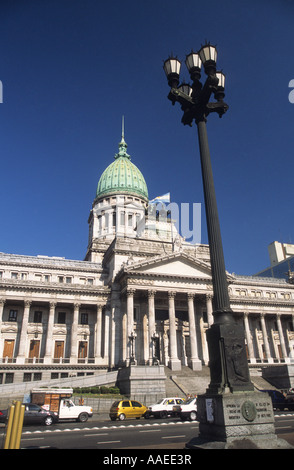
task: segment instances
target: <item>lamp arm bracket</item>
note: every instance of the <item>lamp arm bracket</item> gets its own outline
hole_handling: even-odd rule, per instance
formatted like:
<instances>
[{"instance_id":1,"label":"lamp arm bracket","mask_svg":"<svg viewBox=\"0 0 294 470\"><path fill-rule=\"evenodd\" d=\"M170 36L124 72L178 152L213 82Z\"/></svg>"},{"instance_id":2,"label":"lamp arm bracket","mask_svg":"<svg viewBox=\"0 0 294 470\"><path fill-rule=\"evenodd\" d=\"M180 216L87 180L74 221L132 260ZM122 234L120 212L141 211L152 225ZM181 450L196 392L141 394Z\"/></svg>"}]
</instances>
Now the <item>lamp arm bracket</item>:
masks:
<instances>
[{"instance_id":1,"label":"lamp arm bracket","mask_svg":"<svg viewBox=\"0 0 294 470\"><path fill-rule=\"evenodd\" d=\"M207 103L206 108L208 112L209 113L213 112L217 112L218 113L220 117L229 109L229 107L225 102L221 101L217 102L215 102Z\"/></svg>"}]
</instances>

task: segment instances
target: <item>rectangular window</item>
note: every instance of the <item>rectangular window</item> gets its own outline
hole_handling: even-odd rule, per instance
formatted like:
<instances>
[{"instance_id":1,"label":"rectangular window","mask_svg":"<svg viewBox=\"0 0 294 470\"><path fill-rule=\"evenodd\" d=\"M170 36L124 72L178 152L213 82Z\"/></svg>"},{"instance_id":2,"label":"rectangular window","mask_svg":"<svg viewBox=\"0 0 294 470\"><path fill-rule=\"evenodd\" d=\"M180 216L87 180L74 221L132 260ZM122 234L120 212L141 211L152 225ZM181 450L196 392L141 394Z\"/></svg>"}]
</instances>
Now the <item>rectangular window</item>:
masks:
<instances>
[{"instance_id":1,"label":"rectangular window","mask_svg":"<svg viewBox=\"0 0 294 470\"><path fill-rule=\"evenodd\" d=\"M60 324L64 324L66 323L65 318L66 320L66 312L58 312L58 318L57 323Z\"/></svg>"},{"instance_id":2,"label":"rectangular window","mask_svg":"<svg viewBox=\"0 0 294 470\"><path fill-rule=\"evenodd\" d=\"M10 384L14 382L14 373L6 373L5 378L5 384Z\"/></svg>"},{"instance_id":3,"label":"rectangular window","mask_svg":"<svg viewBox=\"0 0 294 470\"><path fill-rule=\"evenodd\" d=\"M12 272L11 275L11 279L17 279L18 277L18 273L14 272Z\"/></svg>"},{"instance_id":4,"label":"rectangular window","mask_svg":"<svg viewBox=\"0 0 294 470\"><path fill-rule=\"evenodd\" d=\"M86 313L81 313L81 324L86 325L88 324L88 314Z\"/></svg>"},{"instance_id":5,"label":"rectangular window","mask_svg":"<svg viewBox=\"0 0 294 470\"><path fill-rule=\"evenodd\" d=\"M70 277L66 277L66 283L68 284L72 283L72 278Z\"/></svg>"},{"instance_id":6,"label":"rectangular window","mask_svg":"<svg viewBox=\"0 0 294 470\"><path fill-rule=\"evenodd\" d=\"M16 310L10 310L9 314L8 321L15 322L17 321L17 315L18 311Z\"/></svg>"},{"instance_id":7,"label":"rectangular window","mask_svg":"<svg viewBox=\"0 0 294 470\"><path fill-rule=\"evenodd\" d=\"M42 311L35 311L34 314L34 323L42 323Z\"/></svg>"},{"instance_id":8,"label":"rectangular window","mask_svg":"<svg viewBox=\"0 0 294 470\"><path fill-rule=\"evenodd\" d=\"M30 382L32 379L32 374L30 373L24 373L23 380L23 382Z\"/></svg>"},{"instance_id":9,"label":"rectangular window","mask_svg":"<svg viewBox=\"0 0 294 470\"><path fill-rule=\"evenodd\" d=\"M63 283L64 281L64 277L62 276L58 276L58 281L59 283Z\"/></svg>"}]
</instances>

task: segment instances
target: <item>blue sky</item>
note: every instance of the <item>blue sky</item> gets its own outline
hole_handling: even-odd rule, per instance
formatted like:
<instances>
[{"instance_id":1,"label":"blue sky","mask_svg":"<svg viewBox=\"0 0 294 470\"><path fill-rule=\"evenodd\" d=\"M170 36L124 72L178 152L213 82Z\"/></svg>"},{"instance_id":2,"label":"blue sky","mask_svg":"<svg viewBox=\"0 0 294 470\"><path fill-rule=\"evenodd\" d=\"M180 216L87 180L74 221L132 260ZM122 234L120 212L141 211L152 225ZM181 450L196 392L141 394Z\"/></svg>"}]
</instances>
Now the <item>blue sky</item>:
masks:
<instances>
[{"instance_id":1,"label":"blue sky","mask_svg":"<svg viewBox=\"0 0 294 470\"><path fill-rule=\"evenodd\" d=\"M1 219L0 252L32 255L63 256L70 259L83 259L86 253L88 233L88 217L101 173L113 160L121 135L121 117L125 115L125 137L132 160L145 175L150 199L170 191L172 202L202 203L202 242L207 243L203 194L196 126L190 127L181 125L181 109L167 101L168 88L162 65L172 51L182 60L193 48L196 52L207 39L218 46L218 65L226 75L226 101L231 108L222 119L211 114L207 125L227 271L251 275L269 266L267 245L275 240L294 244L292 189L294 162L294 105L289 102L289 83L294 77L294 6L292 0L229 0L204 2L196 0L177 1L173 0L109 0L105 2L97 0L0 0L0 77L3 87L3 101L0 105L0 154L1 162L0 215ZM189 77L183 63L182 78L188 81Z\"/></svg>"}]
</instances>

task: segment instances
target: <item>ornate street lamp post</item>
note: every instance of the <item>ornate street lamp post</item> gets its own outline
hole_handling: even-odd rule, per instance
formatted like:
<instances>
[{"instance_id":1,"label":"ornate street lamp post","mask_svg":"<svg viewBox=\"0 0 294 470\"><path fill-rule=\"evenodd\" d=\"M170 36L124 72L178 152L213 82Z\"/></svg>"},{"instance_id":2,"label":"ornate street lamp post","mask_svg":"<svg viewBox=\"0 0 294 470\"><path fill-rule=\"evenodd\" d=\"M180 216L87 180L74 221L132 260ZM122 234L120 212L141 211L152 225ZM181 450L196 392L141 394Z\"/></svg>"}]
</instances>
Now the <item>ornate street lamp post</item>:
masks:
<instances>
[{"instance_id":1,"label":"ornate street lamp post","mask_svg":"<svg viewBox=\"0 0 294 470\"><path fill-rule=\"evenodd\" d=\"M134 344L136 336L136 334L132 331L128 338L130 343L130 362L131 364L135 364L136 363L134 349Z\"/></svg>"},{"instance_id":2,"label":"ornate street lamp post","mask_svg":"<svg viewBox=\"0 0 294 470\"><path fill-rule=\"evenodd\" d=\"M250 380L245 344L244 330L243 326L236 323L230 304L220 228L211 162L206 127L207 116L214 111L221 117L228 110L228 105L223 101L225 77L223 73L216 71L216 64L217 52L215 47L210 44L205 44L198 53L191 52L186 58L186 64L193 82L192 86L184 84L179 85L179 77L181 64L178 59L172 57L165 61L164 68L171 89L168 98L174 103L179 102L183 111L182 123L191 126L194 120L197 126L200 151L202 174L211 265L213 289L214 293L213 306L214 323L207 334L210 358L211 381L209 389L216 393L223 393L228 387L231 392L239 390L253 390L253 386ZM202 63L207 77L203 87L200 81ZM216 102L210 102L211 94L215 95Z\"/></svg>"},{"instance_id":3,"label":"ornate street lamp post","mask_svg":"<svg viewBox=\"0 0 294 470\"><path fill-rule=\"evenodd\" d=\"M193 121L197 124L208 235L213 289L214 294L213 303L214 324L207 331L207 338L209 353L209 361L211 381L205 395L198 397L198 413L200 436L208 440L219 440L227 442L230 436L242 437L251 435L267 434L267 440L274 435L273 415L271 401L266 394L254 392L254 387L250 379L245 343L244 327L236 319L230 306L227 277L226 273L213 176L206 127L207 118L210 113L217 113L221 118L228 109L228 105L224 101L224 91L225 77L223 73L216 70L217 49L209 43L201 47L198 53L192 52L186 56L186 63L192 82L192 86L185 83L180 84L180 73L181 63L176 57L169 57L164 63L164 68L170 88L169 98L173 104L180 103L183 112L182 124L192 126ZM262 394L265 422L259 419L258 408L261 398ZM202 64L207 77L203 86L200 81ZM214 94L215 101L209 101ZM250 422L250 433L247 426Z\"/></svg>"},{"instance_id":4,"label":"ornate street lamp post","mask_svg":"<svg viewBox=\"0 0 294 470\"><path fill-rule=\"evenodd\" d=\"M156 342L158 338L158 333L157 335L155 331L151 337L152 343L152 361L153 365L158 365L159 363L159 359L156 355Z\"/></svg>"}]
</instances>

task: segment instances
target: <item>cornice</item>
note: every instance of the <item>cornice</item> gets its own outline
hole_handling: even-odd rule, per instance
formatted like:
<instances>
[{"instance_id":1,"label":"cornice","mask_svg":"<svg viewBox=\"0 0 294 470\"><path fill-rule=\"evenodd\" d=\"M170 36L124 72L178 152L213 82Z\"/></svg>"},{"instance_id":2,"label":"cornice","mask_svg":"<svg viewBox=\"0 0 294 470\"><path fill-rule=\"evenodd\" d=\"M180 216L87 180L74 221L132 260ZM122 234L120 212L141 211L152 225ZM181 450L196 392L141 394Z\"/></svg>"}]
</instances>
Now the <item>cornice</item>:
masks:
<instances>
[{"instance_id":1,"label":"cornice","mask_svg":"<svg viewBox=\"0 0 294 470\"><path fill-rule=\"evenodd\" d=\"M81 294L85 295L86 294L91 296L96 295L110 293L111 289L107 286L98 286L70 284L50 283L42 283L38 281L34 281L26 280L25 282L20 280L10 280L2 279L0 282L0 290L6 290L8 289L16 291L35 292L51 293L72 294L72 295Z\"/></svg>"},{"instance_id":2,"label":"cornice","mask_svg":"<svg viewBox=\"0 0 294 470\"><path fill-rule=\"evenodd\" d=\"M258 286L281 288L293 289L294 291L294 285L289 284L285 279L271 278L264 278L257 276L239 276L235 274L231 274L230 280L230 284L235 285L244 285L253 286L257 287Z\"/></svg>"},{"instance_id":3,"label":"cornice","mask_svg":"<svg viewBox=\"0 0 294 470\"><path fill-rule=\"evenodd\" d=\"M73 260L62 259L46 257L33 257L22 255L14 255L10 254L0 253L0 266L17 266L18 268L23 266L32 268L56 270L73 271L88 272L95 273L104 271L101 263L95 263L87 261Z\"/></svg>"},{"instance_id":4,"label":"cornice","mask_svg":"<svg viewBox=\"0 0 294 470\"><path fill-rule=\"evenodd\" d=\"M273 299L269 299L261 298L262 299L254 298L250 298L235 296L230 296L230 299L231 303L249 305L255 306L280 307L294 307L294 301L292 300Z\"/></svg>"}]
</instances>

